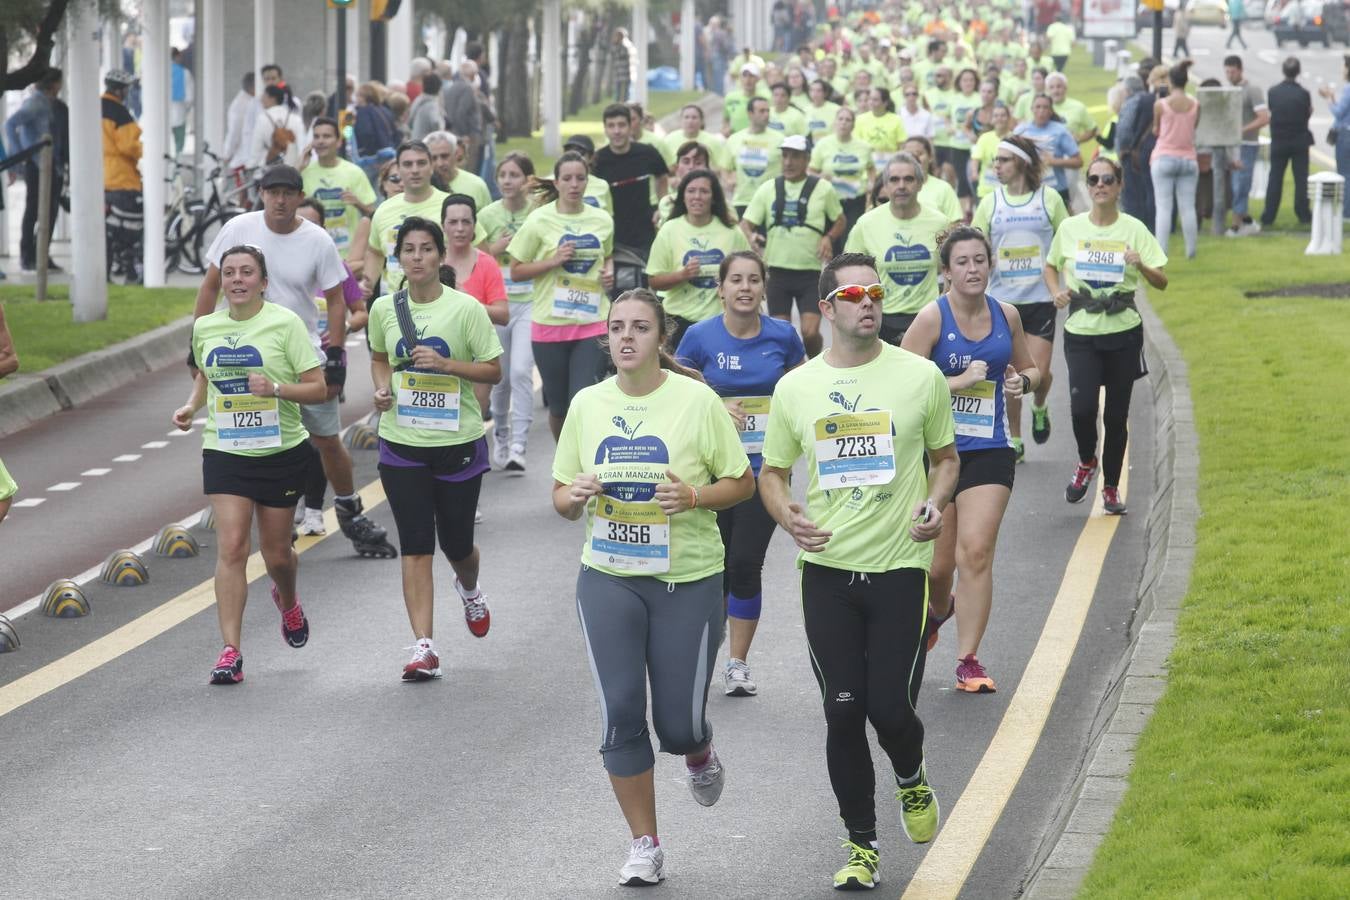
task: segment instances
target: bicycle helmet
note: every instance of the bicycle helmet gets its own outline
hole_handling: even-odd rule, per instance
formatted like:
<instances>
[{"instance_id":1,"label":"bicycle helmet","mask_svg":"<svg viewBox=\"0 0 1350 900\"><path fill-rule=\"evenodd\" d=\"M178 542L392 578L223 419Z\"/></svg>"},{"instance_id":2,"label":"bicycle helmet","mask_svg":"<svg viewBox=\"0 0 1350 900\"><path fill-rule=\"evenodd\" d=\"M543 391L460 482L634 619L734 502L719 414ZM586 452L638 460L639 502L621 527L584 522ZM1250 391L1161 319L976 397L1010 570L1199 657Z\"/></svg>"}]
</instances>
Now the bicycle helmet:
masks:
<instances>
[{"instance_id":1,"label":"bicycle helmet","mask_svg":"<svg viewBox=\"0 0 1350 900\"><path fill-rule=\"evenodd\" d=\"M105 85L112 87L128 87L135 83L136 77L130 73L120 69L115 69L109 71L104 78Z\"/></svg>"}]
</instances>

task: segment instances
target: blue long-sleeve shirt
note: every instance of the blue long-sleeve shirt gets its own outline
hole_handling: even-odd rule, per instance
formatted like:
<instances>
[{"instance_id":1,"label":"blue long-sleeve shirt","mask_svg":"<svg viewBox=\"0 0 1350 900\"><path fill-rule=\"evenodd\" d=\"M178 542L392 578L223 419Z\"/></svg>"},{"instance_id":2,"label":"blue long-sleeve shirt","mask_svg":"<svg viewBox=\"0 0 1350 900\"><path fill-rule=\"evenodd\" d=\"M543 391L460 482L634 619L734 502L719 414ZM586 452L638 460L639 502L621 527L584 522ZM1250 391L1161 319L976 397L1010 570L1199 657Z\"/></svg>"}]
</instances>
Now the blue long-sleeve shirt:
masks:
<instances>
[{"instance_id":1,"label":"blue long-sleeve shirt","mask_svg":"<svg viewBox=\"0 0 1350 900\"><path fill-rule=\"evenodd\" d=\"M1332 102L1331 109L1334 119L1333 128L1344 131L1350 131L1350 83L1342 86L1336 99Z\"/></svg>"},{"instance_id":2,"label":"blue long-sleeve shirt","mask_svg":"<svg viewBox=\"0 0 1350 900\"><path fill-rule=\"evenodd\" d=\"M53 109L51 99L47 94L35 90L25 101L18 111L5 122L5 133L10 153L17 153L39 142L45 134L54 134Z\"/></svg>"}]
</instances>

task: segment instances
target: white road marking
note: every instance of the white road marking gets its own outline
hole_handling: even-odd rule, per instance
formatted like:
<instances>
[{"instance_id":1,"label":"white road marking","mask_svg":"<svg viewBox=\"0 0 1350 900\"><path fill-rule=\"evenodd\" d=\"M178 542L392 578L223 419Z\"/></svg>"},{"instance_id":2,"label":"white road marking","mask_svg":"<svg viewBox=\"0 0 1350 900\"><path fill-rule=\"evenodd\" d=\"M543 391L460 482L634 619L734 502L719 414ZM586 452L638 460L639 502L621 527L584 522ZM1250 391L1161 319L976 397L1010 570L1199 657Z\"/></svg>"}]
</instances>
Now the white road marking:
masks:
<instances>
[{"instance_id":1,"label":"white road marking","mask_svg":"<svg viewBox=\"0 0 1350 900\"><path fill-rule=\"evenodd\" d=\"M15 508L29 508L38 506L45 502L46 498L26 498L15 502L11 505Z\"/></svg>"},{"instance_id":2,"label":"white road marking","mask_svg":"<svg viewBox=\"0 0 1350 900\"><path fill-rule=\"evenodd\" d=\"M74 490L80 486L82 482L62 482L48 487L46 491L53 492L62 492Z\"/></svg>"},{"instance_id":3,"label":"white road marking","mask_svg":"<svg viewBox=\"0 0 1350 900\"><path fill-rule=\"evenodd\" d=\"M193 420L193 425L202 425L206 424L207 420L204 416Z\"/></svg>"},{"instance_id":4,"label":"white road marking","mask_svg":"<svg viewBox=\"0 0 1350 900\"><path fill-rule=\"evenodd\" d=\"M168 441L151 441L141 445L143 449L159 449L168 446Z\"/></svg>"},{"instance_id":5,"label":"white road marking","mask_svg":"<svg viewBox=\"0 0 1350 900\"><path fill-rule=\"evenodd\" d=\"M166 433L170 437L181 437L193 434L191 429L186 431L175 429Z\"/></svg>"},{"instance_id":6,"label":"white road marking","mask_svg":"<svg viewBox=\"0 0 1350 900\"><path fill-rule=\"evenodd\" d=\"M124 454L114 458L113 462L131 462L139 460L142 456L139 454Z\"/></svg>"},{"instance_id":7,"label":"white road marking","mask_svg":"<svg viewBox=\"0 0 1350 900\"><path fill-rule=\"evenodd\" d=\"M361 342L358 338L353 340L349 340L345 342L345 346L350 347L355 347L360 346Z\"/></svg>"},{"instance_id":8,"label":"white road marking","mask_svg":"<svg viewBox=\"0 0 1350 900\"><path fill-rule=\"evenodd\" d=\"M91 477L103 476L112 471L110 468L92 468L81 473L82 476Z\"/></svg>"}]
</instances>

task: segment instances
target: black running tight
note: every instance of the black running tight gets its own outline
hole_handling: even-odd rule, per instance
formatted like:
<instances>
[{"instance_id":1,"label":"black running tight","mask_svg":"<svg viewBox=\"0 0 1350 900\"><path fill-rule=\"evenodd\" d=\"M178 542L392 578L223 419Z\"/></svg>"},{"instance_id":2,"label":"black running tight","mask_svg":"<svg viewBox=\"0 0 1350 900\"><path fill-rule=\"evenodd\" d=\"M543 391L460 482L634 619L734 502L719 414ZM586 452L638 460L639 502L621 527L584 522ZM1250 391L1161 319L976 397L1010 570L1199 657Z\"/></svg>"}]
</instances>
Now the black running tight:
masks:
<instances>
[{"instance_id":1,"label":"black running tight","mask_svg":"<svg viewBox=\"0 0 1350 900\"><path fill-rule=\"evenodd\" d=\"M845 825L851 834L865 834L875 829L875 775L866 727L870 721L897 777L909 779L918 771L923 760L923 726L914 710L926 660L922 643L927 602L927 578L924 570L907 568L878 573L858 573L807 563L803 566L801 578L803 614L812 666L822 693L827 729L826 753L829 775Z\"/></svg>"},{"instance_id":2,"label":"black running tight","mask_svg":"<svg viewBox=\"0 0 1350 900\"><path fill-rule=\"evenodd\" d=\"M1064 338L1064 351L1068 366L1073 430L1081 463L1087 463L1097 456L1097 422L1099 394L1105 387L1105 402L1102 414L1104 436L1100 461L1105 485L1114 487L1119 485L1128 437L1128 418L1134 381L1148 373L1143 356L1142 325L1125 332L1110 335L1084 336L1066 332Z\"/></svg>"}]
</instances>

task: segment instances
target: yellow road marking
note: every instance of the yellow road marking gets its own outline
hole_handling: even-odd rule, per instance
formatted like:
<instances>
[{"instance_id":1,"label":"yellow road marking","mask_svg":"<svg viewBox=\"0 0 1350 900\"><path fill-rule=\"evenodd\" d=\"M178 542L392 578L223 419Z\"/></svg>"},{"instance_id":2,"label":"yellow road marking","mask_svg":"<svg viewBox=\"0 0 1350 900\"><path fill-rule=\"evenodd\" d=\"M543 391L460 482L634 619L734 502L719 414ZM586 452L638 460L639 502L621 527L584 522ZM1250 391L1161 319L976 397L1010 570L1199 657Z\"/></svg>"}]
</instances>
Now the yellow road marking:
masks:
<instances>
[{"instance_id":1,"label":"yellow road marking","mask_svg":"<svg viewBox=\"0 0 1350 900\"><path fill-rule=\"evenodd\" d=\"M197 585L108 634L0 688L0 713L1 717L131 651L215 604L214 577ZM296 543L296 554L304 553L323 540L339 532L335 512L330 509L324 516L327 535L302 537ZM366 508L371 510L385 501L385 495L378 479L361 490L360 495ZM246 577L249 583L265 576L266 572L260 552L254 552L246 562Z\"/></svg>"},{"instance_id":2,"label":"yellow road marking","mask_svg":"<svg viewBox=\"0 0 1350 900\"><path fill-rule=\"evenodd\" d=\"M1049 615L1017 689L994 736L972 776L905 890L902 898L957 898L1038 742L1074 652L1120 517L1105 515L1099 488L1090 514L1075 545ZM1128 487L1128 460L1126 456L1119 488L1124 495Z\"/></svg>"}]
</instances>

